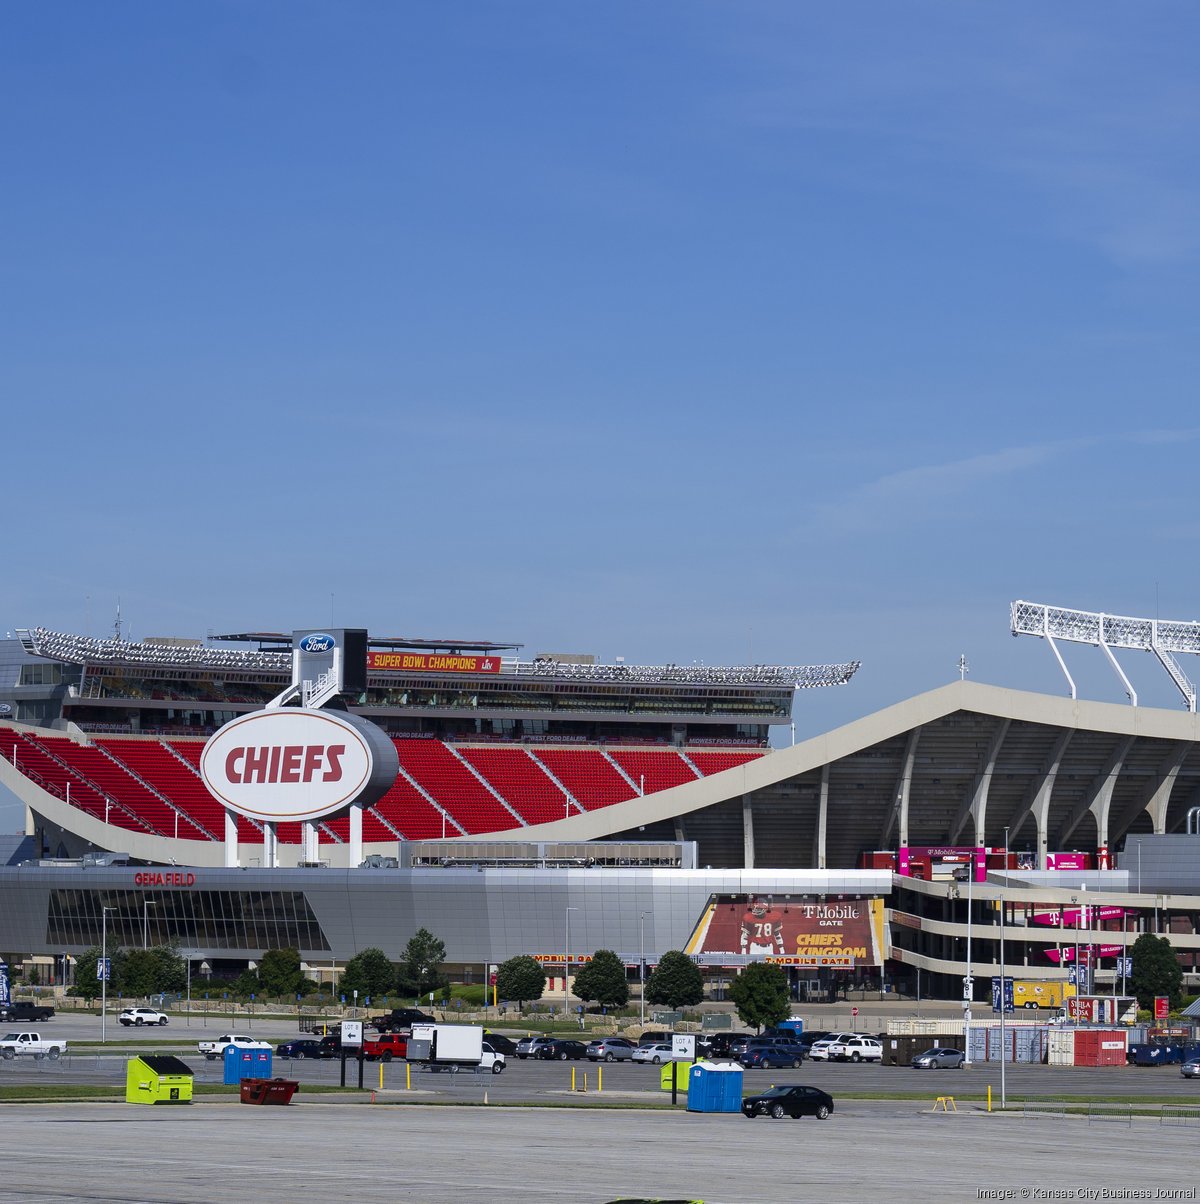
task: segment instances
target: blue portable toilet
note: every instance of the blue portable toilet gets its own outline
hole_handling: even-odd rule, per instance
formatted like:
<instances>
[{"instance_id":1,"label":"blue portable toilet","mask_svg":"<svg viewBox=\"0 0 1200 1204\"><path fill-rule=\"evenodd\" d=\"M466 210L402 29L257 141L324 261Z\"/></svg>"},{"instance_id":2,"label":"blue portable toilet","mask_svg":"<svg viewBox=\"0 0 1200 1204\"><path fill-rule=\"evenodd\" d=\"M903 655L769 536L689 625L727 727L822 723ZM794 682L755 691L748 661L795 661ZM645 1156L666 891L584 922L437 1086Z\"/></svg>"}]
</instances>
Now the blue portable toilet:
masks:
<instances>
[{"instance_id":1,"label":"blue portable toilet","mask_svg":"<svg viewBox=\"0 0 1200 1204\"><path fill-rule=\"evenodd\" d=\"M776 1028L780 1030L787 1030L797 1035L803 1033L804 1029L804 1020L801 1018L790 1018L779 1023Z\"/></svg>"},{"instance_id":2,"label":"blue portable toilet","mask_svg":"<svg viewBox=\"0 0 1200 1204\"><path fill-rule=\"evenodd\" d=\"M697 1063L691 1067L688 1083L687 1111L708 1113L721 1112L741 1112L743 1081L743 1068L735 1063Z\"/></svg>"},{"instance_id":3,"label":"blue portable toilet","mask_svg":"<svg viewBox=\"0 0 1200 1204\"><path fill-rule=\"evenodd\" d=\"M272 1078L272 1065L273 1051L269 1049L240 1049L231 1045L224 1050L224 1085L236 1085L242 1080L248 1078Z\"/></svg>"}]
</instances>

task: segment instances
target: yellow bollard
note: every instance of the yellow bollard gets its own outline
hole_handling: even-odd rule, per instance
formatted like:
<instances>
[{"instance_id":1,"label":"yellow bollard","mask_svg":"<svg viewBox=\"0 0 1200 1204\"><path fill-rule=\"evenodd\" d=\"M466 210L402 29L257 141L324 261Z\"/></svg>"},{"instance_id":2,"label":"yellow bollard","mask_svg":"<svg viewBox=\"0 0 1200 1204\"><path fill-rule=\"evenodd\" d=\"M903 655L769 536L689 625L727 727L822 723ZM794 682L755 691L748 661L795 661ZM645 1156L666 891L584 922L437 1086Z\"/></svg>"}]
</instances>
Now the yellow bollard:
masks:
<instances>
[{"instance_id":1,"label":"yellow bollard","mask_svg":"<svg viewBox=\"0 0 1200 1204\"><path fill-rule=\"evenodd\" d=\"M573 1093L576 1089L576 1071L574 1067L572 1067L571 1074L571 1090Z\"/></svg>"},{"instance_id":2,"label":"yellow bollard","mask_svg":"<svg viewBox=\"0 0 1200 1204\"><path fill-rule=\"evenodd\" d=\"M603 1066L598 1066L597 1072L598 1078L597 1092L602 1092L603 1088L602 1079Z\"/></svg>"},{"instance_id":3,"label":"yellow bollard","mask_svg":"<svg viewBox=\"0 0 1200 1204\"><path fill-rule=\"evenodd\" d=\"M406 1089L411 1091L411 1063L406 1063Z\"/></svg>"},{"instance_id":4,"label":"yellow bollard","mask_svg":"<svg viewBox=\"0 0 1200 1204\"><path fill-rule=\"evenodd\" d=\"M987 1110L990 1114L992 1110L992 1089L989 1083L987 1090Z\"/></svg>"},{"instance_id":5,"label":"yellow bollard","mask_svg":"<svg viewBox=\"0 0 1200 1204\"><path fill-rule=\"evenodd\" d=\"M384 1064L381 1058L379 1065L379 1089L382 1090L384 1086Z\"/></svg>"}]
</instances>

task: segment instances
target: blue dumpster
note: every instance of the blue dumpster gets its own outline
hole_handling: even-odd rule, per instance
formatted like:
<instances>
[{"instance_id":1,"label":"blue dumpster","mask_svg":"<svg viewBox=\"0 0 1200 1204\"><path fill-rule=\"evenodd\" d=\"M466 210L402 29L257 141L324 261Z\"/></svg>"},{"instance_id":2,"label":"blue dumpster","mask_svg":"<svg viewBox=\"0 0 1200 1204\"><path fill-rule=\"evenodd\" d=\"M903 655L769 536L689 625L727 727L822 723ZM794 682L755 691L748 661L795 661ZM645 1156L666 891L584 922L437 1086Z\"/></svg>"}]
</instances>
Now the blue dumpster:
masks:
<instances>
[{"instance_id":1,"label":"blue dumpster","mask_svg":"<svg viewBox=\"0 0 1200 1204\"><path fill-rule=\"evenodd\" d=\"M690 1112L741 1112L743 1084L743 1068L735 1063L697 1063L691 1067L688 1082L688 1094L687 1107Z\"/></svg>"},{"instance_id":2,"label":"blue dumpster","mask_svg":"<svg viewBox=\"0 0 1200 1204\"><path fill-rule=\"evenodd\" d=\"M224 1085L236 1085L246 1078L263 1078L268 1079L272 1077L272 1063L273 1051L269 1049L240 1049L232 1045L225 1048L224 1055Z\"/></svg>"}]
</instances>

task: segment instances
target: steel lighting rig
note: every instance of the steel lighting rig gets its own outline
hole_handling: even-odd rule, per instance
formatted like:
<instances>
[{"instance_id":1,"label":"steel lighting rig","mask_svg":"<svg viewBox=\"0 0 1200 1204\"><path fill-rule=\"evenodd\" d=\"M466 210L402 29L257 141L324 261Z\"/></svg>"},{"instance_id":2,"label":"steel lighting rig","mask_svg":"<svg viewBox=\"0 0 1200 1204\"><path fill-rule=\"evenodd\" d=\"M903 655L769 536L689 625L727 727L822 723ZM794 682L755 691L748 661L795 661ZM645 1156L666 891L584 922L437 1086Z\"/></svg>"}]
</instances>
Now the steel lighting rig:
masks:
<instances>
[{"instance_id":1,"label":"steel lighting rig","mask_svg":"<svg viewBox=\"0 0 1200 1204\"><path fill-rule=\"evenodd\" d=\"M1181 693L1190 712L1196 712L1197 690L1172 654L1177 653L1200 654L1200 622L1149 619L1073 610L1018 600L1011 604L1011 631L1014 636L1029 635L1045 639L1050 646L1068 683L1071 698L1076 699L1076 687L1055 641L1060 640L1100 647L1120 680L1132 705L1137 706L1137 695L1113 653L1113 648L1148 651L1154 654Z\"/></svg>"}]
</instances>

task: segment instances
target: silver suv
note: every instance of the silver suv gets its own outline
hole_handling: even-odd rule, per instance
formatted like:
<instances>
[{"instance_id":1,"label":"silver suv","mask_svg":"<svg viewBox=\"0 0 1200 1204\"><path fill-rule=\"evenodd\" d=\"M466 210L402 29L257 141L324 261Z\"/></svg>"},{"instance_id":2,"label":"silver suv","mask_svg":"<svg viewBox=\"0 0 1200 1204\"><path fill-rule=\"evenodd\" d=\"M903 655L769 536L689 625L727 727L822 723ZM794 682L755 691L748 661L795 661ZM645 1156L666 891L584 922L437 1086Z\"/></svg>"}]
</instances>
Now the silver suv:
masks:
<instances>
[{"instance_id":1,"label":"silver suv","mask_svg":"<svg viewBox=\"0 0 1200 1204\"><path fill-rule=\"evenodd\" d=\"M544 1046L553 1042L555 1038L548 1036L540 1036L536 1037L526 1037L518 1042L516 1048L516 1056L522 1060L538 1056L538 1051Z\"/></svg>"},{"instance_id":2,"label":"silver suv","mask_svg":"<svg viewBox=\"0 0 1200 1204\"><path fill-rule=\"evenodd\" d=\"M586 1055L589 1060L611 1062L615 1060L632 1060L633 1054L636 1047L630 1040L623 1038L604 1038L591 1041L586 1047Z\"/></svg>"}]
</instances>

